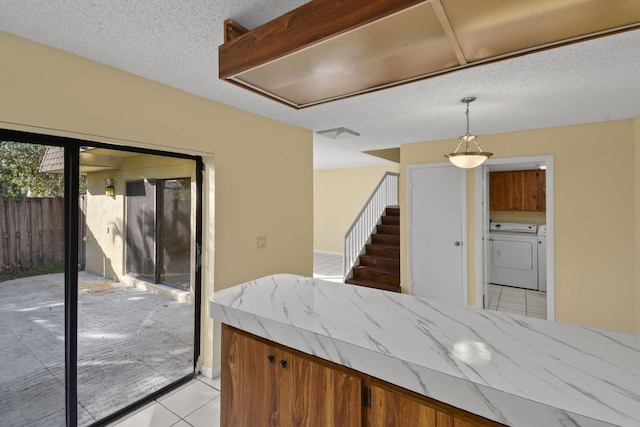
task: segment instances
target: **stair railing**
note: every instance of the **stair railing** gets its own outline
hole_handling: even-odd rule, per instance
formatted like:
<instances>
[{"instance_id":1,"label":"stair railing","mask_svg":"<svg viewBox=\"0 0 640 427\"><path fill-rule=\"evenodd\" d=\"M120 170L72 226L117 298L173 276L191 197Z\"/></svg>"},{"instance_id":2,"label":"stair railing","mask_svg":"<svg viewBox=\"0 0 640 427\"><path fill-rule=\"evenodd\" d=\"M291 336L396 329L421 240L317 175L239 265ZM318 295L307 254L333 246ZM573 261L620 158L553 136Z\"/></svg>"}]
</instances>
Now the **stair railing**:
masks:
<instances>
[{"instance_id":1,"label":"stair railing","mask_svg":"<svg viewBox=\"0 0 640 427\"><path fill-rule=\"evenodd\" d=\"M346 233L344 241L343 268L343 278L346 282L351 271L362 252L386 207L398 205L398 185L399 173L391 172L386 172Z\"/></svg>"}]
</instances>

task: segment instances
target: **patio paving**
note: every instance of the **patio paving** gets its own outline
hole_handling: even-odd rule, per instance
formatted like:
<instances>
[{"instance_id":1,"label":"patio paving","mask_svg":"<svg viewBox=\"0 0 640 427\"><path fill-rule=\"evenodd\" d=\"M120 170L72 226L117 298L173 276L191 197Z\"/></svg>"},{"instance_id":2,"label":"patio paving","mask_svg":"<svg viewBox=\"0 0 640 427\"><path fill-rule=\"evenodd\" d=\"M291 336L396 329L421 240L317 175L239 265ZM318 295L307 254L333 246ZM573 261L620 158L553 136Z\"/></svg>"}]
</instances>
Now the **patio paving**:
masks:
<instances>
[{"instance_id":1,"label":"patio paving","mask_svg":"<svg viewBox=\"0 0 640 427\"><path fill-rule=\"evenodd\" d=\"M176 301L171 298L106 280L82 271L79 275L78 330L78 407L79 425L88 425L192 372L193 368L193 353L194 317L193 306ZM0 282L0 426L65 426L64 368L64 279L61 273Z\"/></svg>"}]
</instances>

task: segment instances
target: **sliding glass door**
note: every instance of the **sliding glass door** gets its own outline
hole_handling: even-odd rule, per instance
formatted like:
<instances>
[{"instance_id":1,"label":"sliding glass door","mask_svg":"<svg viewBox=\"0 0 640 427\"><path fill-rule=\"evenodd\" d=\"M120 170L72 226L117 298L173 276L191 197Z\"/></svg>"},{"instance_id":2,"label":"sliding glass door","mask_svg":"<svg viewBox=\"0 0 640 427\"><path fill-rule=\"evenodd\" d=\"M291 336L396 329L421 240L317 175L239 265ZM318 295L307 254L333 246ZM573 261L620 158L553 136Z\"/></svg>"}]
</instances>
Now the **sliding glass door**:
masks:
<instances>
[{"instance_id":1,"label":"sliding glass door","mask_svg":"<svg viewBox=\"0 0 640 427\"><path fill-rule=\"evenodd\" d=\"M199 352L200 273L197 269L200 240L200 158L182 155L121 148L82 141L0 130L0 140L8 135L21 144L42 142L36 171L58 177L64 189L57 197L37 198L27 193L20 195L23 204L14 210L15 203L0 198L0 232L9 223L11 239L5 239L0 250L0 262L17 266L17 254L34 265L50 254L59 256L47 270L34 269L35 275L26 278L0 275L0 356L0 425L82 426L99 425L192 377ZM14 241L21 235L29 236L28 243ZM19 272L27 261L21 261Z\"/></svg>"},{"instance_id":2,"label":"sliding glass door","mask_svg":"<svg viewBox=\"0 0 640 427\"><path fill-rule=\"evenodd\" d=\"M192 213L192 178L179 178L177 179L149 179L126 182L126 274L154 283L162 283L189 291L191 280Z\"/></svg>"}]
</instances>

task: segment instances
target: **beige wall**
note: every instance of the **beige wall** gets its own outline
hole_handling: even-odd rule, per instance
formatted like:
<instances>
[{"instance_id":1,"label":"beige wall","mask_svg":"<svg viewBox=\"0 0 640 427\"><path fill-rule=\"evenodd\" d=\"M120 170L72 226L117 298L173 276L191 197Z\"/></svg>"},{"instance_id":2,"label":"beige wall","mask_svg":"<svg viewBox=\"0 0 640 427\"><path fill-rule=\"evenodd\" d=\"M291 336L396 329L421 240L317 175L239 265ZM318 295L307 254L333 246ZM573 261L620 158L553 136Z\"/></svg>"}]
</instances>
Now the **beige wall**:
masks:
<instances>
[{"instance_id":1,"label":"beige wall","mask_svg":"<svg viewBox=\"0 0 640 427\"><path fill-rule=\"evenodd\" d=\"M634 148L633 120L608 122L481 136L480 141L485 150L496 153L495 158L550 154L554 155L555 250L556 320L624 331L635 331L637 327L637 282L634 264L636 260L635 249L638 244L633 231L636 227L634 179L638 179L633 155L620 155L616 153L632 153ZM442 155L455 147L456 139L403 145L401 149L402 171L410 164L442 162ZM468 173L468 233L467 237L469 294L470 303L475 303L475 179L474 170ZM402 226L402 277L407 278L407 228ZM405 177L401 175L401 208L407 206Z\"/></svg>"},{"instance_id":2,"label":"beige wall","mask_svg":"<svg viewBox=\"0 0 640 427\"><path fill-rule=\"evenodd\" d=\"M386 171L399 172L399 164L388 164L390 165L314 171L314 250L333 252L342 254L345 234Z\"/></svg>"},{"instance_id":3,"label":"beige wall","mask_svg":"<svg viewBox=\"0 0 640 427\"><path fill-rule=\"evenodd\" d=\"M0 33L0 53L2 60L0 71L0 127L110 142L131 146L149 147L203 154L205 170L202 347L201 361L208 367L214 366L214 341L213 322L207 317L206 300L214 291L264 275L285 272L312 275L313 215L312 135L309 131L293 127L196 96L75 56L4 33ZM257 249L256 236L267 236L267 248ZM211 70L211 79L217 79L216 70Z\"/></svg>"}]
</instances>

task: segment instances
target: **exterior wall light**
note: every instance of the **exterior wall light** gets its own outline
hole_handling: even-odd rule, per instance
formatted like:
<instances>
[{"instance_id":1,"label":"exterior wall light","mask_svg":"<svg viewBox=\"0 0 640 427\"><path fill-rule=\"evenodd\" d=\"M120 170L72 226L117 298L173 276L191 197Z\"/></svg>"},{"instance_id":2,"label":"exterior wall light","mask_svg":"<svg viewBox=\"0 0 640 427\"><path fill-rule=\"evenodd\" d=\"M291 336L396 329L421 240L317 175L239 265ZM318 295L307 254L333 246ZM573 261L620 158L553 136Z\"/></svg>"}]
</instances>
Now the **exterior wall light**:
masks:
<instances>
[{"instance_id":1,"label":"exterior wall light","mask_svg":"<svg viewBox=\"0 0 640 427\"><path fill-rule=\"evenodd\" d=\"M112 178L107 178L104 180L105 184L105 195L110 197L115 198L115 191L114 182Z\"/></svg>"}]
</instances>

